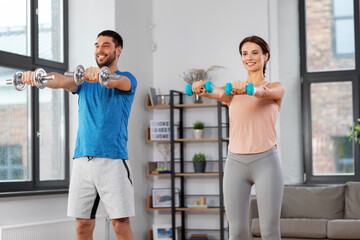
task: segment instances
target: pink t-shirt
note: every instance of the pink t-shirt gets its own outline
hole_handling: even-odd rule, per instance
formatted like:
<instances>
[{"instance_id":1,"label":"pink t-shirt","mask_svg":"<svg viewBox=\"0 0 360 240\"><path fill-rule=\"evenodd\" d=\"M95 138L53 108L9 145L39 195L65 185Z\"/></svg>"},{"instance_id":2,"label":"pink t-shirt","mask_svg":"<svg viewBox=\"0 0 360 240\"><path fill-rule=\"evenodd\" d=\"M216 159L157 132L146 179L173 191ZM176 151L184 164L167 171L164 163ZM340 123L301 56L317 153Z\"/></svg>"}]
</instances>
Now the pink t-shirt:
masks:
<instances>
[{"instance_id":1,"label":"pink t-shirt","mask_svg":"<svg viewBox=\"0 0 360 240\"><path fill-rule=\"evenodd\" d=\"M228 148L230 152L240 154L251 154L264 152L276 145L276 133L275 126L279 110L279 105L272 99L257 98L257 97L246 95L234 95L229 105L230 131L229 133L230 137ZM266 86L270 82L265 82Z\"/></svg>"}]
</instances>

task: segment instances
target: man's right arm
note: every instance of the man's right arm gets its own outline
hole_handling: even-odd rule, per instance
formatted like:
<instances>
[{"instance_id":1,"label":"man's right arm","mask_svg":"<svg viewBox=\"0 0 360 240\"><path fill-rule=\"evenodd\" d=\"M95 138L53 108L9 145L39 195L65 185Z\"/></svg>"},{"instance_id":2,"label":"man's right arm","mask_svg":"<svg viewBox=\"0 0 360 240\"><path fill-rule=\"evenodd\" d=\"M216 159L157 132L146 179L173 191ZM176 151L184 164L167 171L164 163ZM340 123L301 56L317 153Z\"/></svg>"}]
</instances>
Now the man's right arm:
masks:
<instances>
[{"instance_id":1,"label":"man's right arm","mask_svg":"<svg viewBox=\"0 0 360 240\"><path fill-rule=\"evenodd\" d=\"M57 89L61 88L66 90L70 92L76 92L78 87L73 78L74 77L67 77L61 74L54 72L46 74L49 75L54 75L54 79L52 80L48 80L46 87L53 89ZM34 76L34 72L30 71L29 71L22 73L22 79L23 83L34 86L34 79L33 81Z\"/></svg>"}]
</instances>

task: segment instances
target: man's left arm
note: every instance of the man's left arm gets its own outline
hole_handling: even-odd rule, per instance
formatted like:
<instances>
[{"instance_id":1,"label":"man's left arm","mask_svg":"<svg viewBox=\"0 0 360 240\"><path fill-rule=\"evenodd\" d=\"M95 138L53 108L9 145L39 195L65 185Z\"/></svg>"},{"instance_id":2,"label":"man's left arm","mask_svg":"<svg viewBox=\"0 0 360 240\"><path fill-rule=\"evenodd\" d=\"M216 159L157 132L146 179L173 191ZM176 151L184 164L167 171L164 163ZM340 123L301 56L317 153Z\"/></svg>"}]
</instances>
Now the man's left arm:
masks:
<instances>
[{"instance_id":1,"label":"man's left arm","mask_svg":"<svg viewBox=\"0 0 360 240\"><path fill-rule=\"evenodd\" d=\"M126 91L131 91L131 82L129 78L125 76L120 75L120 79L116 80L112 80L110 79L107 86L105 87L110 88L118 88L119 90Z\"/></svg>"}]
</instances>

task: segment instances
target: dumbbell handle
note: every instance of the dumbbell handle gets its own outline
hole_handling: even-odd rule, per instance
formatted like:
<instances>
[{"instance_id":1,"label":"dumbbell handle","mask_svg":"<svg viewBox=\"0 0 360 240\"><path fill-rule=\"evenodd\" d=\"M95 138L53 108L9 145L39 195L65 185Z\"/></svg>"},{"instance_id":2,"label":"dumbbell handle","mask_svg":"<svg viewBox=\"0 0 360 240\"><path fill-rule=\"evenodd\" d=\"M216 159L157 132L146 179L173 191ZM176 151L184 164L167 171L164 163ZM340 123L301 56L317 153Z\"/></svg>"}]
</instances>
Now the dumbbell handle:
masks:
<instances>
[{"instance_id":1,"label":"dumbbell handle","mask_svg":"<svg viewBox=\"0 0 360 240\"><path fill-rule=\"evenodd\" d=\"M74 76L74 72L66 72L65 71L64 76L70 77L73 77Z\"/></svg>"},{"instance_id":2,"label":"dumbbell handle","mask_svg":"<svg viewBox=\"0 0 360 240\"><path fill-rule=\"evenodd\" d=\"M54 75L45 75L47 76L43 76L42 75L41 80L54 80L55 79Z\"/></svg>"},{"instance_id":3,"label":"dumbbell handle","mask_svg":"<svg viewBox=\"0 0 360 240\"><path fill-rule=\"evenodd\" d=\"M109 79L115 80L119 80L120 79L120 75L115 75L112 74L108 75Z\"/></svg>"},{"instance_id":4,"label":"dumbbell handle","mask_svg":"<svg viewBox=\"0 0 360 240\"><path fill-rule=\"evenodd\" d=\"M7 79L6 81L6 85L12 85L13 83L12 79Z\"/></svg>"}]
</instances>

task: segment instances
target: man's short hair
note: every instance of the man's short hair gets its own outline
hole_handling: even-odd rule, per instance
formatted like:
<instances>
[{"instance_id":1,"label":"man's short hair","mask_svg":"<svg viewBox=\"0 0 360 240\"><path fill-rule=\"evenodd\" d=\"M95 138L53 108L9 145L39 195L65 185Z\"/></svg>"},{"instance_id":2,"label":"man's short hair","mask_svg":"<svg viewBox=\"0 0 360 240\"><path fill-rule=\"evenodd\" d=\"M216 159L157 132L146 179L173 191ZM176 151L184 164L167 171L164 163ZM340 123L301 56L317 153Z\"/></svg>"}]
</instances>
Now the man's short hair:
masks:
<instances>
[{"instance_id":1,"label":"man's short hair","mask_svg":"<svg viewBox=\"0 0 360 240\"><path fill-rule=\"evenodd\" d=\"M121 36L117 32L110 30L106 30L101 32L100 32L97 37L98 39L101 36L107 36L112 37L114 44L115 42L115 47L121 46L122 49L123 47L123 40Z\"/></svg>"}]
</instances>

